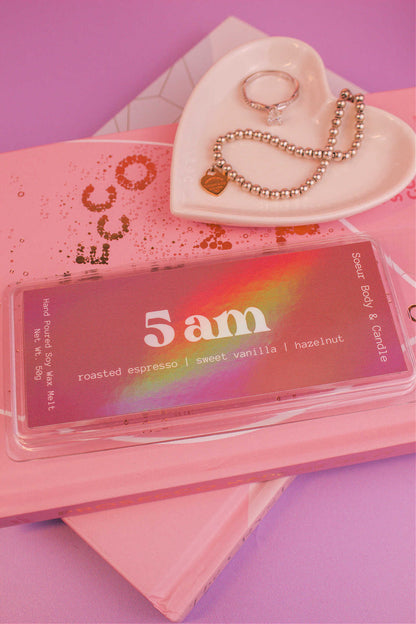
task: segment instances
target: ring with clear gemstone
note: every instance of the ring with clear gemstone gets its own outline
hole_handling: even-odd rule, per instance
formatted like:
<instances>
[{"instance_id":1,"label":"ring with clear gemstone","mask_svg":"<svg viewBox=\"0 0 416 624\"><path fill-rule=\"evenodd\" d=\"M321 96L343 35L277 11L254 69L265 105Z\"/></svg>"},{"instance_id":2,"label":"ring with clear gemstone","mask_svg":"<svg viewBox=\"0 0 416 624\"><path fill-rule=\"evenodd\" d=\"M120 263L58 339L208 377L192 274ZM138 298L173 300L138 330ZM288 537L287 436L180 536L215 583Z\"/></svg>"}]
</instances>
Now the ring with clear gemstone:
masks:
<instances>
[{"instance_id":1,"label":"ring with clear gemstone","mask_svg":"<svg viewBox=\"0 0 416 624\"><path fill-rule=\"evenodd\" d=\"M244 100L250 107L267 113L267 125L282 124L282 118L281 114L292 102L296 100L299 94L299 84L298 80L286 72L278 70L266 70L253 73L246 77L241 84L242 95ZM293 90L289 97L279 102L269 105L252 99L248 96L246 88L257 80L267 76L272 76L279 79L282 79L290 84Z\"/></svg>"}]
</instances>

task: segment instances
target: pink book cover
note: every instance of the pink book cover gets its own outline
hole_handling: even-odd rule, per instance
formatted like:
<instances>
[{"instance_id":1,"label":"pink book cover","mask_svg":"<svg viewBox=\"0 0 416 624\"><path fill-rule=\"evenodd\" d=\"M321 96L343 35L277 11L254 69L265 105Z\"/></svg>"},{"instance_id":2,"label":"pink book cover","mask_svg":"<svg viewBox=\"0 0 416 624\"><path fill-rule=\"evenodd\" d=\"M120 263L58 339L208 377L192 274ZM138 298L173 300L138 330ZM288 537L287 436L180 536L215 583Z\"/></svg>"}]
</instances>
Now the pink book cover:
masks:
<instances>
[{"instance_id":1,"label":"pink book cover","mask_svg":"<svg viewBox=\"0 0 416 624\"><path fill-rule=\"evenodd\" d=\"M173 621L182 621L208 588L251 532L292 481L291 476L263 483L245 484L227 489L223 489L126 508L100 512L64 519L66 523L169 619Z\"/></svg>"},{"instance_id":2,"label":"pink book cover","mask_svg":"<svg viewBox=\"0 0 416 624\"><path fill-rule=\"evenodd\" d=\"M393 277L408 284L395 267L410 276L413 270L410 261L413 235L409 228L400 231L400 244L396 250L389 243L388 223L393 214L388 204L377 209L378 220L375 228L368 213L350 220L305 228L281 228L259 229L229 228L182 221L169 213L169 169L171 144L162 138L175 128L134 131L124 135L88 139L1 155L2 205L11 207L3 219L2 249L6 257L0 269L3 284L49 274L78 274L97 265L118 266L134 261L138 256L146 262L222 255L236 249L243 253L272 246L289 235L292 240L326 240L329 234L361 229L382 239L379 223L385 224L383 247L393 260ZM412 416L404 402L397 407L397 413L403 415L392 424L388 409L360 411L360 418L349 419L343 412L325 418L303 419L289 411L283 418L297 418L294 422L252 429L249 434L188 441L186 457L181 451L181 444L149 444L106 451L29 461L16 461L5 451L5 437L2 433L1 468L6 486L0 496L3 524L19 520L43 519L159 499L164 497L293 474L330 465L341 465L380 456L408 452L412 448L414 430ZM408 223L414 206L406 200L400 202L401 224ZM316 266L301 256L311 278L319 274L319 262ZM253 444L264 449L261 455L252 453ZM151 164L155 166L156 177L148 176ZM6 409L2 427L12 415ZM362 427L374 433L362 436ZM137 192L135 179L144 187ZM150 468L156 463L161 467L157 472ZM414 295L402 291L407 300ZM329 432L337 441L327 440ZM42 255L35 252L39 248L45 250ZM358 226L360 217L366 226ZM41 486L47 479L47 491ZM138 468L142 478L136 479Z\"/></svg>"}]
</instances>

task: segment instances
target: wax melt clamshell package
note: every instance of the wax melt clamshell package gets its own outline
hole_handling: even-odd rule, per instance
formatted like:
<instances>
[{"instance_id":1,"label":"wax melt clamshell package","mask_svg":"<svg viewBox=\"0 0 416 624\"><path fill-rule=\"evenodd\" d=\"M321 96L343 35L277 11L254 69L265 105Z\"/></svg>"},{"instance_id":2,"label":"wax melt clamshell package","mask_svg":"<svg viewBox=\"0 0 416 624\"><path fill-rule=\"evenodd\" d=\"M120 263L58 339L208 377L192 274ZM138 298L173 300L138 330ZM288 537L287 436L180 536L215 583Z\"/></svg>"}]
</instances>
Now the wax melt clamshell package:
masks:
<instances>
[{"instance_id":1,"label":"wax melt clamshell package","mask_svg":"<svg viewBox=\"0 0 416 624\"><path fill-rule=\"evenodd\" d=\"M415 369L380 248L373 240L363 237L341 238L322 244L287 247L282 251L267 249L261 253L147 268L133 267L111 272L90 271L77 278L63 277L14 286L7 295L10 329L10 359L11 417L7 419L8 453L14 461L65 455L136 445L150 444L269 427L363 408L384 402L405 400L415 383Z\"/></svg>"}]
</instances>

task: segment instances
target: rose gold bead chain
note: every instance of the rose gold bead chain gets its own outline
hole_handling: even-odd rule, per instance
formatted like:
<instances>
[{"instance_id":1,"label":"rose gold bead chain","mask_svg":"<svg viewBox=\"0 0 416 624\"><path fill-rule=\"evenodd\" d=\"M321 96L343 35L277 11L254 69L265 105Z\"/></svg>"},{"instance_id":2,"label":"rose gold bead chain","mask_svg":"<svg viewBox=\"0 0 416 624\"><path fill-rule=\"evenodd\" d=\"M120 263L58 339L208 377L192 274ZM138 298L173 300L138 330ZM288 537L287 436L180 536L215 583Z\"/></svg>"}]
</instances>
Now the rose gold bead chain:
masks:
<instances>
[{"instance_id":1,"label":"rose gold bead chain","mask_svg":"<svg viewBox=\"0 0 416 624\"><path fill-rule=\"evenodd\" d=\"M218 195L225 187L229 181L235 182L245 191L266 199L283 199L297 197L304 193L321 180L331 162L339 162L348 160L355 156L361 145L364 127L364 98L362 94L353 95L349 89L342 89L336 102L336 109L332 120L326 147L322 149L305 148L291 144L287 141L269 133L250 129L243 130L238 129L218 137L213 148L214 163L207 171L201 182L204 189L213 194ZM248 181L243 176L238 174L224 158L222 152L224 144L237 140L256 140L272 146L298 157L319 160L319 165L312 175L297 187L289 189L270 189ZM355 104L355 134L349 150L343 151L334 149L342 122L347 101Z\"/></svg>"}]
</instances>

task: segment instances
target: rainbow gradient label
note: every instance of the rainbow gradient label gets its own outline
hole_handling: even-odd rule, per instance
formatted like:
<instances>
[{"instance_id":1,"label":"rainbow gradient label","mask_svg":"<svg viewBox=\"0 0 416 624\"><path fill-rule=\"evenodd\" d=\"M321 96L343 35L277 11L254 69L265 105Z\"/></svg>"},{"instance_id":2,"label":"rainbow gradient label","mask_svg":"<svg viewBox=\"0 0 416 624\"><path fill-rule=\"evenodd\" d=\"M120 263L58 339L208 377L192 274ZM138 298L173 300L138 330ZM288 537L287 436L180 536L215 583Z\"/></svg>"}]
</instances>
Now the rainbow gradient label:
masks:
<instances>
[{"instance_id":1,"label":"rainbow gradient label","mask_svg":"<svg viewBox=\"0 0 416 624\"><path fill-rule=\"evenodd\" d=\"M279 397L343 386L358 387L409 374L371 242L365 241L248 258L197 264L181 267L26 290L23 295L24 357L27 425L33 427L139 414L146 418L161 411L166 418L221 402L238 405L240 401Z\"/></svg>"}]
</instances>

